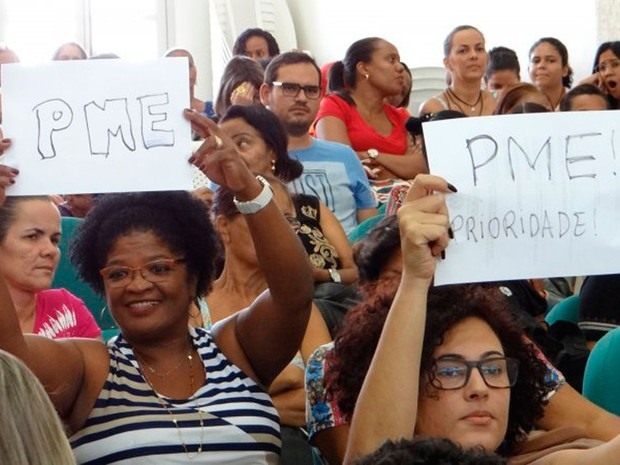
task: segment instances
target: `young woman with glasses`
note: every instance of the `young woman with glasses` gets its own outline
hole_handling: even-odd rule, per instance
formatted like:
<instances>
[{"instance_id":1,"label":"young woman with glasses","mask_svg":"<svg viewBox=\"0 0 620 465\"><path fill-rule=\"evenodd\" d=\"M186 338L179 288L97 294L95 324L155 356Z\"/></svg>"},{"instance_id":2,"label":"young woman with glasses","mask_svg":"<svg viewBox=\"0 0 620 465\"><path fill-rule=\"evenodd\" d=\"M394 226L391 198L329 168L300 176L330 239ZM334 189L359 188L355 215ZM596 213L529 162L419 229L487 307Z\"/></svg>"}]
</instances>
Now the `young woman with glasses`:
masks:
<instances>
[{"instance_id":1,"label":"young woman with glasses","mask_svg":"<svg viewBox=\"0 0 620 465\"><path fill-rule=\"evenodd\" d=\"M410 139L404 125L410 115L406 108L396 108L386 103L384 99L401 93L406 81L405 72L398 51L394 45L380 38L370 37L355 42L348 49L343 60L333 64L329 76L329 94L323 98L316 120L316 133L319 138L342 143L350 146L355 150L366 169L370 179L382 180L391 179L413 179L416 174L427 171L426 163L419 146Z\"/></svg>"},{"instance_id":2,"label":"young woman with glasses","mask_svg":"<svg viewBox=\"0 0 620 465\"><path fill-rule=\"evenodd\" d=\"M501 295L477 286L432 286L436 260L444 256L449 240L449 218L443 195L452 190L445 180L434 176L416 178L398 215L402 241L403 273L353 413L345 463L349 463L379 447L386 440L416 435L445 437L465 448L481 448L487 451L496 451L516 464L620 464L620 435L603 444L597 441L581 442L578 446L569 440L556 442L555 447L533 447L534 439L527 445L528 434L543 415L549 389L545 382L545 365L508 311L502 311Z\"/></svg>"},{"instance_id":3,"label":"young woman with glasses","mask_svg":"<svg viewBox=\"0 0 620 465\"><path fill-rule=\"evenodd\" d=\"M359 305L349 310L333 343L319 348L312 356L307 366L306 377L308 428L311 440L331 464L343 463L351 420L357 410L358 397L376 350L402 275L404 266L398 217L393 215L384 218L369 234L367 238L355 245L355 260L359 268L361 287L364 299ZM620 419L585 399L566 382L562 374L546 362L545 388L549 390L543 417L536 420L536 427L542 430L563 431L567 425L584 431L587 437L606 441L620 434ZM497 283L485 285L488 289L468 286L442 287L431 290L433 315L443 315L437 295L444 295L442 303L449 304L455 297L459 304L475 295L500 300L499 307L513 314L517 313L518 300L499 293ZM469 377L483 376L477 368L470 368L456 357L461 362L442 364L440 373L432 378L434 385L443 382L442 386L451 388L464 382ZM507 373L509 382L514 382L514 362L506 362L506 373L503 364L498 365L493 353L486 356L464 361L473 362L481 359L486 362L480 366L490 385L501 385L496 380L505 380L500 374ZM403 345L405 363L412 363L412 358ZM527 371L520 368L516 379L527 375ZM508 352L502 352L509 358L519 358ZM518 383L513 388L518 391L522 389ZM437 342L429 342L424 344L433 346ZM543 359L539 351L536 357ZM399 350L393 355L402 355ZM528 404L519 404L525 409ZM392 405L401 405L396 401Z\"/></svg>"}]
</instances>

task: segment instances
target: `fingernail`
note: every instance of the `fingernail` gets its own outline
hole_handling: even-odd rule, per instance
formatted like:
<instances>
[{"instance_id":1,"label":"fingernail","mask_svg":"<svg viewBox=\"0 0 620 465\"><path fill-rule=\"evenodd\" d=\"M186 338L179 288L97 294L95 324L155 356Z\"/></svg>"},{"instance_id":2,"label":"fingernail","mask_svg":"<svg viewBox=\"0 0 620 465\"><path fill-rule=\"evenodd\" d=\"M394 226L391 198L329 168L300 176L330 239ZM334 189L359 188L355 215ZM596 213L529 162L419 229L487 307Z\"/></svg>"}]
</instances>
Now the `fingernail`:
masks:
<instances>
[{"instance_id":1,"label":"fingernail","mask_svg":"<svg viewBox=\"0 0 620 465\"><path fill-rule=\"evenodd\" d=\"M19 174L19 170L14 168L10 168L11 173L15 175Z\"/></svg>"},{"instance_id":2,"label":"fingernail","mask_svg":"<svg viewBox=\"0 0 620 465\"><path fill-rule=\"evenodd\" d=\"M7 143L11 141L11 139L7 138L6 138L2 139L3 144L4 143Z\"/></svg>"},{"instance_id":3,"label":"fingernail","mask_svg":"<svg viewBox=\"0 0 620 465\"><path fill-rule=\"evenodd\" d=\"M446 255L445 250L442 250L441 253L441 258L442 260L446 258Z\"/></svg>"},{"instance_id":4,"label":"fingernail","mask_svg":"<svg viewBox=\"0 0 620 465\"><path fill-rule=\"evenodd\" d=\"M9 179L9 183L12 185L15 184L16 180L15 182L15 179Z\"/></svg>"},{"instance_id":5,"label":"fingernail","mask_svg":"<svg viewBox=\"0 0 620 465\"><path fill-rule=\"evenodd\" d=\"M449 190L455 193L459 191L458 190L455 186L450 183L447 183L447 186Z\"/></svg>"},{"instance_id":6,"label":"fingernail","mask_svg":"<svg viewBox=\"0 0 620 465\"><path fill-rule=\"evenodd\" d=\"M193 164L196 159L196 158L193 154L188 160L189 163L192 164Z\"/></svg>"},{"instance_id":7,"label":"fingernail","mask_svg":"<svg viewBox=\"0 0 620 465\"><path fill-rule=\"evenodd\" d=\"M452 239L454 238L454 234L452 229L450 226L448 229L448 234L451 240Z\"/></svg>"}]
</instances>

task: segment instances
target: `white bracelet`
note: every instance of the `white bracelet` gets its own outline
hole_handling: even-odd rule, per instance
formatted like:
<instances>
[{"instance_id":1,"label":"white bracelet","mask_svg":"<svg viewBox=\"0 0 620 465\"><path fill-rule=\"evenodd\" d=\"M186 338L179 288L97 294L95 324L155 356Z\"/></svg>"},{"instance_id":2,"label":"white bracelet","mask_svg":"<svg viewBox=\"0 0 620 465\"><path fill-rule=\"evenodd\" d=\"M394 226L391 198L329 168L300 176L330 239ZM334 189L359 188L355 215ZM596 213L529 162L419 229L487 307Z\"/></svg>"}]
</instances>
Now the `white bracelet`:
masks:
<instances>
[{"instance_id":1,"label":"white bracelet","mask_svg":"<svg viewBox=\"0 0 620 465\"><path fill-rule=\"evenodd\" d=\"M233 201L239 212L245 215L256 213L266 207L273 198L273 192L271 186L265 178L257 174L256 179L262 184L263 188L259 195L253 199L248 201L239 201L234 196Z\"/></svg>"}]
</instances>

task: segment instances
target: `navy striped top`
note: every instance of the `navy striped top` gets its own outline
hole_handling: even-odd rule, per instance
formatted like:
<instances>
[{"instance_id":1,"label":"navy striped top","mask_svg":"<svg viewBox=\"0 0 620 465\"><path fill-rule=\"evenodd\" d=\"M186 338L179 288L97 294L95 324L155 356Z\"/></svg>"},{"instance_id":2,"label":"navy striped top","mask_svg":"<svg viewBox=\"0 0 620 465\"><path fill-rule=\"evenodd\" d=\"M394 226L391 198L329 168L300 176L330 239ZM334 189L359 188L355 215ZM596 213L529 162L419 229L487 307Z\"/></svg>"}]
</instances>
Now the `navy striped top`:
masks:
<instances>
[{"instance_id":1,"label":"navy striped top","mask_svg":"<svg viewBox=\"0 0 620 465\"><path fill-rule=\"evenodd\" d=\"M208 332L200 328L190 328L190 335L207 371L206 382L188 399L162 398L178 422L179 429L173 424L172 416L144 378L131 348L121 335L107 343L110 356L109 374L93 409L82 430L73 435L70 439L78 464L116 464L129 465L194 463L199 464L278 464L280 451L279 417L268 394L221 353ZM204 428L201 428L198 407L201 412ZM202 452L194 454L202 442Z\"/></svg>"}]
</instances>

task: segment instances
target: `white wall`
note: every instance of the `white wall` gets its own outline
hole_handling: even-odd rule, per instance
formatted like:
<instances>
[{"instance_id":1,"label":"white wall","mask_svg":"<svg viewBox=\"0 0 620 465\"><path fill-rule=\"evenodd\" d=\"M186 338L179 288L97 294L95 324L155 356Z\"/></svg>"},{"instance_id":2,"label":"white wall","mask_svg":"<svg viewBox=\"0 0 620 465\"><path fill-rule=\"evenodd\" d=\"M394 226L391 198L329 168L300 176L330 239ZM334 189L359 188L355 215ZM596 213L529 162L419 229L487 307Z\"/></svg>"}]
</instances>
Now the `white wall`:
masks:
<instances>
[{"instance_id":1,"label":"white wall","mask_svg":"<svg viewBox=\"0 0 620 465\"><path fill-rule=\"evenodd\" d=\"M522 70L522 79L527 80L528 50L532 43L542 36L554 36L561 40L569 49L570 61L577 79L589 74L598 42L597 37L596 0L588 0L572 3L561 0L521 0L517 2L506 2L495 0L428 0L424 2L417 0L288 0L296 27L299 47L310 50L320 64L342 58L348 46L357 39L369 36L378 36L387 39L398 47L402 58L410 67L425 66L441 66L443 57L442 46L444 38L451 29L460 24L470 24L477 27L485 34L487 49L500 44L514 49L519 56Z\"/></svg>"},{"instance_id":2,"label":"white wall","mask_svg":"<svg viewBox=\"0 0 620 465\"><path fill-rule=\"evenodd\" d=\"M188 49L193 55L198 74L195 93L197 98L203 99L212 97L212 86L211 47L209 2L205 0L166 0L168 34L167 41L167 48L179 47Z\"/></svg>"}]
</instances>

